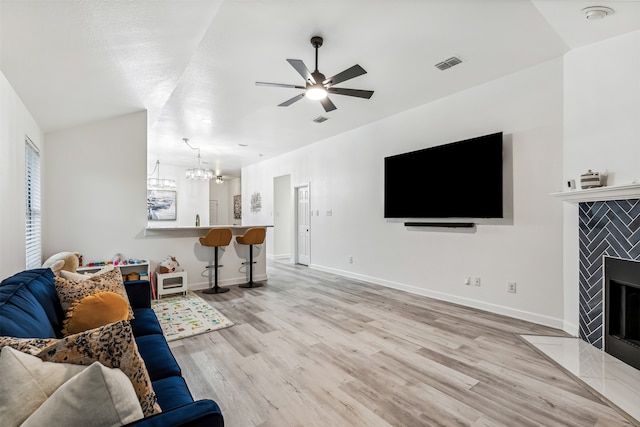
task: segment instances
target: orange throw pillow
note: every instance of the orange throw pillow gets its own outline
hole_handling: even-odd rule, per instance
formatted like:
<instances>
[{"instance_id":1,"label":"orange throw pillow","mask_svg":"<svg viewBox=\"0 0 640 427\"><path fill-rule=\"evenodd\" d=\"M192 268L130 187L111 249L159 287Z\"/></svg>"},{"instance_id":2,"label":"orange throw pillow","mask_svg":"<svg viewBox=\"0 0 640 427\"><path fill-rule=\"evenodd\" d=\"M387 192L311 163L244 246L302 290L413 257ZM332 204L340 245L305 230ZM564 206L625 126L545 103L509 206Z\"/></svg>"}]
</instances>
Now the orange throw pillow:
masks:
<instances>
[{"instance_id":1,"label":"orange throw pillow","mask_svg":"<svg viewBox=\"0 0 640 427\"><path fill-rule=\"evenodd\" d=\"M86 296L72 304L67 313L62 332L65 336L82 332L109 324L128 319L129 315L129 304L122 296L114 292L106 291L102 291Z\"/></svg>"}]
</instances>

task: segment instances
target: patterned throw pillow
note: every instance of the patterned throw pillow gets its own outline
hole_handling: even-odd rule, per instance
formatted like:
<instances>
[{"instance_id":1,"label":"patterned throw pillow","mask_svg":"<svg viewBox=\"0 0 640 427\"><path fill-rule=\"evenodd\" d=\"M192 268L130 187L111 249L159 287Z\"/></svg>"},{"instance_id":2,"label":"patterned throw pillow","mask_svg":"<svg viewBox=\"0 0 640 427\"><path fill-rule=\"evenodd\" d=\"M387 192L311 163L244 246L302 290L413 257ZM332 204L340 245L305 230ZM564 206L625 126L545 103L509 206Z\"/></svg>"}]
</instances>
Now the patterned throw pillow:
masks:
<instances>
[{"instance_id":1,"label":"patterned throw pillow","mask_svg":"<svg viewBox=\"0 0 640 427\"><path fill-rule=\"evenodd\" d=\"M97 361L110 368L118 368L127 375L133 386L145 416L161 412L144 362L140 355L134 339L130 323L126 321L121 321L60 339L30 339L7 337L0 337L0 347L9 346L22 352L36 356L45 361L63 363L69 363L88 366Z\"/></svg>"},{"instance_id":2,"label":"patterned throw pillow","mask_svg":"<svg viewBox=\"0 0 640 427\"><path fill-rule=\"evenodd\" d=\"M108 291L116 293L122 296L127 302L129 314L128 321L134 318L133 311L130 305L119 267L99 275L93 275L84 280L71 280L60 277L55 277L55 286L63 311L67 312L73 303L80 300L85 297L100 291Z\"/></svg>"},{"instance_id":3,"label":"patterned throw pillow","mask_svg":"<svg viewBox=\"0 0 640 427\"><path fill-rule=\"evenodd\" d=\"M114 292L106 291L99 291L81 299L73 303L67 312L63 325L62 333L65 336L82 332L122 320L129 320L128 303L122 296Z\"/></svg>"}]
</instances>

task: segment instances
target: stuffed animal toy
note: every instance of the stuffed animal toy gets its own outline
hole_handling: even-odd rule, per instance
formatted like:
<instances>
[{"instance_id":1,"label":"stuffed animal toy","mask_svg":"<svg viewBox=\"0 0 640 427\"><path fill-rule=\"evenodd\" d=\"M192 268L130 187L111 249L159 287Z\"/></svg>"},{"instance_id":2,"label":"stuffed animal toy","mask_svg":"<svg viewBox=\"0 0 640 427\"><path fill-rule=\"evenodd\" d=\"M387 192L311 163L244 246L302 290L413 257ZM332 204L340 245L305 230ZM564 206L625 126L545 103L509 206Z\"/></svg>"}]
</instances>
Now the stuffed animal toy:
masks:
<instances>
[{"instance_id":1,"label":"stuffed animal toy","mask_svg":"<svg viewBox=\"0 0 640 427\"><path fill-rule=\"evenodd\" d=\"M163 274L176 272L183 271L175 257L171 256L167 256L158 266L159 273Z\"/></svg>"},{"instance_id":2,"label":"stuffed animal toy","mask_svg":"<svg viewBox=\"0 0 640 427\"><path fill-rule=\"evenodd\" d=\"M55 254L49 258L43 263L42 268L50 268L57 276L60 270L63 270L71 272L76 272L79 265L79 259L80 253L76 252L60 252Z\"/></svg>"}]
</instances>

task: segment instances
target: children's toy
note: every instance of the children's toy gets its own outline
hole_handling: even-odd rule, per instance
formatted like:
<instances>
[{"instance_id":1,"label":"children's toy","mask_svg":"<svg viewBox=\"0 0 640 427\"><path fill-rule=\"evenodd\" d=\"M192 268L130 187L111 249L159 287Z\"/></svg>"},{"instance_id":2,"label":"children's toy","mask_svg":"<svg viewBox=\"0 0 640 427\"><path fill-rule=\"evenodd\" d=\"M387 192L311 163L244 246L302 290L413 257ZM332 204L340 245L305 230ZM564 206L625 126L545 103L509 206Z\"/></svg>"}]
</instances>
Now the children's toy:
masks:
<instances>
[{"instance_id":1,"label":"children's toy","mask_svg":"<svg viewBox=\"0 0 640 427\"><path fill-rule=\"evenodd\" d=\"M79 258L81 254L78 252L60 252L55 254L49 258L43 263L42 268L50 268L53 272L57 274L61 270L72 272L76 272L79 265Z\"/></svg>"},{"instance_id":2,"label":"children's toy","mask_svg":"<svg viewBox=\"0 0 640 427\"><path fill-rule=\"evenodd\" d=\"M171 256L167 256L158 266L159 273L163 274L176 272L183 271L183 268L179 264L175 257Z\"/></svg>"}]
</instances>

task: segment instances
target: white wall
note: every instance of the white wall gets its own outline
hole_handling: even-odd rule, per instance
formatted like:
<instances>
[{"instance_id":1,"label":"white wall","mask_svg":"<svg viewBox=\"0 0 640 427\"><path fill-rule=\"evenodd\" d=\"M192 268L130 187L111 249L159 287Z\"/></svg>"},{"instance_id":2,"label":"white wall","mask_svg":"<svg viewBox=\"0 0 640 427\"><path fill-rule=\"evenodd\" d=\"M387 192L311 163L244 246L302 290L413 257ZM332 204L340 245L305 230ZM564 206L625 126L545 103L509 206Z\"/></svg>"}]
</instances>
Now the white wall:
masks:
<instances>
[{"instance_id":1,"label":"white wall","mask_svg":"<svg viewBox=\"0 0 640 427\"><path fill-rule=\"evenodd\" d=\"M274 191L274 202L273 223L274 227L268 229L269 237L267 240L267 255L274 258L283 258L290 259L292 256L292 229L293 213L291 175L285 175L283 176L275 177L273 181Z\"/></svg>"},{"instance_id":2,"label":"white wall","mask_svg":"<svg viewBox=\"0 0 640 427\"><path fill-rule=\"evenodd\" d=\"M640 53L640 31L631 33L570 51L565 55L564 98L565 107L563 171L564 180L575 179L578 184L580 175L590 169L608 174L607 185L621 185L640 180L640 168L638 164L640 157ZM564 308L566 329L576 335L578 330L578 219L576 206L565 204L564 223L564 296L565 304Z\"/></svg>"},{"instance_id":3,"label":"white wall","mask_svg":"<svg viewBox=\"0 0 640 427\"><path fill-rule=\"evenodd\" d=\"M311 266L417 293L452 301L557 327L563 327L562 248L562 206L548 194L559 189L562 181L562 93L563 74L562 59L557 59L371 124L324 141L243 169L243 224L273 223L273 177L291 174L291 186L310 183L311 209L320 213L311 220ZM383 218L383 160L386 156L491 133L502 131L512 139L514 170L514 225L480 225L474 234L440 231L415 231ZM260 213L250 213L247 206L254 191L262 194L263 208ZM464 276L482 277L482 287L464 286ZM518 293L510 294L505 291L507 281L518 281ZM348 264L348 256L353 256L354 264ZM326 210L332 210L332 216L326 216Z\"/></svg>"},{"instance_id":4,"label":"white wall","mask_svg":"<svg viewBox=\"0 0 640 427\"><path fill-rule=\"evenodd\" d=\"M110 259L116 253L122 253L128 257L144 258L144 253L131 245L146 227L146 132L146 112L140 112L47 134L45 143L50 147L45 178L44 190L49 196L46 205L48 230L44 235L44 249L46 257L58 251L78 251L83 253L85 261Z\"/></svg>"},{"instance_id":5,"label":"white wall","mask_svg":"<svg viewBox=\"0 0 640 427\"><path fill-rule=\"evenodd\" d=\"M38 125L2 73L0 71L0 280L25 269L25 139L27 135L40 150L41 168L41 173L44 173L45 148L43 144L43 135ZM43 194L43 199L47 196Z\"/></svg>"}]
</instances>

